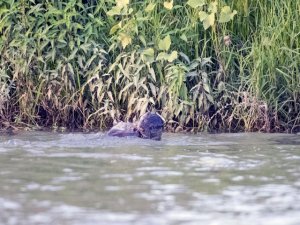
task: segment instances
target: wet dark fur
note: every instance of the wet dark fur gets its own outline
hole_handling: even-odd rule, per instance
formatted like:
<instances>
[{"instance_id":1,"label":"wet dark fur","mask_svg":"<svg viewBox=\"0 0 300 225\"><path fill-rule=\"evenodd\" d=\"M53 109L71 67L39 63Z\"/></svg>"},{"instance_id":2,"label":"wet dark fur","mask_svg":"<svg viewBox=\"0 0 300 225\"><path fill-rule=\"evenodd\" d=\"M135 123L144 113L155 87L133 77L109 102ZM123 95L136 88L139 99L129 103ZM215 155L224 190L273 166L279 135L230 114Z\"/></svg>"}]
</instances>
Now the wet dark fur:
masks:
<instances>
[{"instance_id":1,"label":"wet dark fur","mask_svg":"<svg viewBox=\"0 0 300 225\"><path fill-rule=\"evenodd\" d=\"M152 113L148 112L141 117L137 125L130 123L121 122L116 125L109 130L108 133L109 136L117 136L119 137L134 136L146 139L159 140L161 140L164 125L164 121L161 116L155 113Z\"/></svg>"}]
</instances>

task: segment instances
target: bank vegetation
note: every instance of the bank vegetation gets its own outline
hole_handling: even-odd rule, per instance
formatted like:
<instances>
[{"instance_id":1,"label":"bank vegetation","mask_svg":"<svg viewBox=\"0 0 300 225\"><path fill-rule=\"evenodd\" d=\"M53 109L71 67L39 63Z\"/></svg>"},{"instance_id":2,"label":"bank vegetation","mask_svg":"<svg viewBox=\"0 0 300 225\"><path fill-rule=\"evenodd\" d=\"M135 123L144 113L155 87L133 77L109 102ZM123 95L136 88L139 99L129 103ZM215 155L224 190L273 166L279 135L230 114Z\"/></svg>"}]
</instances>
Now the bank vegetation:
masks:
<instances>
[{"instance_id":1,"label":"bank vegetation","mask_svg":"<svg viewBox=\"0 0 300 225\"><path fill-rule=\"evenodd\" d=\"M1 0L0 5L0 113L1 129L6 129L11 126L16 127L65 129L104 130L111 126L114 121L135 121L147 111L155 109L166 119L166 130L175 131L184 130L194 132L202 131L217 132L255 131L274 132L300 132L300 4L296 1L276 0L272 1L248 0L160 0L81 0Z\"/></svg>"}]
</instances>

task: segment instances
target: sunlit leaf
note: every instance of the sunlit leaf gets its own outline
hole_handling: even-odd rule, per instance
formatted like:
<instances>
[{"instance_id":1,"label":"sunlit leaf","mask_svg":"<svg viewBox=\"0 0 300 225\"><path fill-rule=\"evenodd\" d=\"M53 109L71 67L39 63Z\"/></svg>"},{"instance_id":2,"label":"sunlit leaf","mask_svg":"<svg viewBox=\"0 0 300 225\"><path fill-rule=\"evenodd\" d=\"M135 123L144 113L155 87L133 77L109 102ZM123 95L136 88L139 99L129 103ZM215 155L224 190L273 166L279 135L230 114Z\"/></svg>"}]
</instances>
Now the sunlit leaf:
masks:
<instances>
[{"instance_id":1,"label":"sunlit leaf","mask_svg":"<svg viewBox=\"0 0 300 225\"><path fill-rule=\"evenodd\" d=\"M178 58L178 54L177 51L171 51L173 52L169 55L168 56L168 60L169 62L173 62L174 60Z\"/></svg>"},{"instance_id":2,"label":"sunlit leaf","mask_svg":"<svg viewBox=\"0 0 300 225\"><path fill-rule=\"evenodd\" d=\"M159 41L159 49L162 50L168 51L170 47L171 43L171 40L170 35L167 35L165 38Z\"/></svg>"},{"instance_id":3,"label":"sunlit leaf","mask_svg":"<svg viewBox=\"0 0 300 225\"><path fill-rule=\"evenodd\" d=\"M217 9L218 3L219 2L215 1L213 2L212 2L209 4L208 11L212 13L217 13Z\"/></svg>"},{"instance_id":4,"label":"sunlit leaf","mask_svg":"<svg viewBox=\"0 0 300 225\"><path fill-rule=\"evenodd\" d=\"M215 14L213 13L209 14L203 21L203 25L205 30L209 28L209 27L214 25L215 21Z\"/></svg>"},{"instance_id":5,"label":"sunlit leaf","mask_svg":"<svg viewBox=\"0 0 300 225\"><path fill-rule=\"evenodd\" d=\"M145 49L143 52L144 55L153 56L154 54L154 49L152 48L147 48L149 49Z\"/></svg>"},{"instance_id":6,"label":"sunlit leaf","mask_svg":"<svg viewBox=\"0 0 300 225\"><path fill-rule=\"evenodd\" d=\"M164 52L160 52L156 58L156 60L167 60L168 58L168 54Z\"/></svg>"},{"instance_id":7,"label":"sunlit leaf","mask_svg":"<svg viewBox=\"0 0 300 225\"><path fill-rule=\"evenodd\" d=\"M143 61L146 62L150 62L150 63L154 61L154 49L152 48L147 48L149 49L145 49L142 53L141 56Z\"/></svg>"},{"instance_id":8,"label":"sunlit leaf","mask_svg":"<svg viewBox=\"0 0 300 225\"><path fill-rule=\"evenodd\" d=\"M173 0L169 1L171 2L165 1L164 3L164 7L169 10L171 10L173 7Z\"/></svg>"},{"instance_id":9,"label":"sunlit leaf","mask_svg":"<svg viewBox=\"0 0 300 225\"><path fill-rule=\"evenodd\" d=\"M109 32L110 35L114 34L117 30L121 28L121 22L119 22L119 23L115 25L110 29L110 34Z\"/></svg>"},{"instance_id":10,"label":"sunlit leaf","mask_svg":"<svg viewBox=\"0 0 300 225\"><path fill-rule=\"evenodd\" d=\"M200 21L203 22L205 18L206 19L208 16L209 15L205 12L204 11L200 11L198 14Z\"/></svg>"},{"instance_id":11,"label":"sunlit leaf","mask_svg":"<svg viewBox=\"0 0 300 225\"><path fill-rule=\"evenodd\" d=\"M207 3L206 2L205 0L190 0L186 3L193 8L195 8L203 6Z\"/></svg>"},{"instance_id":12,"label":"sunlit leaf","mask_svg":"<svg viewBox=\"0 0 300 225\"><path fill-rule=\"evenodd\" d=\"M129 8L128 13L129 14L131 14L133 12L133 8Z\"/></svg>"},{"instance_id":13,"label":"sunlit leaf","mask_svg":"<svg viewBox=\"0 0 300 225\"><path fill-rule=\"evenodd\" d=\"M186 35L183 33L180 37L180 39L184 40L182 41L188 42Z\"/></svg>"},{"instance_id":14,"label":"sunlit leaf","mask_svg":"<svg viewBox=\"0 0 300 225\"><path fill-rule=\"evenodd\" d=\"M107 13L108 16L112 16L121 14L121 9L123 9L117 6L115 6L111 8Z\"/></svg>"},{"instance_id":15,"label":"sunlit leaf","mask_svg":"<svg viewBox=\"0 0 300 225\"><path fill-rule=\"evenodd\" d=\"M136 21L143 22L150 20L149 19L148 17L147 19L147 17L143 15L142 11L139 11L135 13Z\"/></svg>"},{"instance_id":16,"label":"sunlit leaf","mask_svg":"<svg viewBox=\"0 0 300 225\"><path fill-rule=\"evenodd\" d=\"M145 12L149 12L153 11L156 5L157 4L149 3L147 7L145 8Z\"/></svg>"},{"instance_id":17,"label":"sunlit leaf","mask_svg":"<svg viewBox=\"0 0 300 225\"><path fill-rule=\"evenodd\" d=\"M117 7L123 8L124 7L128 5L129 4L129 0L116 0L116 3Z\"/></svg>"},{"instance_id":18,"label":"sunlit leaf","mask_svg":"<svg viewBox=\"0 0 300 225\"><path fill-rule=\"evenodd\" d=\"M172 51L172 53L170 54L163 52L159 53L156 59L156 60L160 61L158 60L166 60L170 62L172 62L176 59L178 58L178 52L176 51Z\"/></svg>"},{"instance_id":19,"label":"sunlit leaf","mask_svg":"<svg viewBox=\"0 0 300 225\"><path fill-rule=\"evenodd\" d=\"M124 33L120 33L119 37L118 37L121 42L123 49L126 48L127 45L131 44L132 38L128 35Z\"/></svg>"},{"instance_id":20,"label":"sunlit leaf","mask_svg":"<svg viewBox=\"0 0 300 225\"><path fill-rule=\"evenodd\" d=\"M231 10L229 6L224 6L221 10L219 22L222 23L228 22L233 19L233 18L237 13L237 11L236 10L232 11Z\"/></svg>"}]
</instances>

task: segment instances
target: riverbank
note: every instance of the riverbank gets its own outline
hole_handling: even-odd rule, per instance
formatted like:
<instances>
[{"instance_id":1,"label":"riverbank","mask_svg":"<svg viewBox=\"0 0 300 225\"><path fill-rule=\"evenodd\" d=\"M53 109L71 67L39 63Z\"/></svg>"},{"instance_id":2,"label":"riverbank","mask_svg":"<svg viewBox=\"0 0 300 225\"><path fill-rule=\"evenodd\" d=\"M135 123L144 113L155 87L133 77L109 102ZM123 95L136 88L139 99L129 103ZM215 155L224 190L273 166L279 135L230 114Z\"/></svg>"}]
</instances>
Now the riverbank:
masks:
<instances>
[{"instance_id":1,"label":"riverbank","mask_svg":"<svg viewBox=\"0 0 300 225\"><path fill-rule=\"evenodd\" d=\"M11 4L6 1L0 3L0 111L1 130L6 130L9 126L33 128L38 127L95 130L107 130L116 121L135 121L148 110L155 109L166 119L166 130L176 132L183 130L190 132L206 131L211 132L261 131L266 132L300 132L300 45L299 4L295 1L278 0L271 2L233 0L227 1L168 1L128 1L124 0L110 1L42 1L19 1Z\"/></svg>"}]
</instances>

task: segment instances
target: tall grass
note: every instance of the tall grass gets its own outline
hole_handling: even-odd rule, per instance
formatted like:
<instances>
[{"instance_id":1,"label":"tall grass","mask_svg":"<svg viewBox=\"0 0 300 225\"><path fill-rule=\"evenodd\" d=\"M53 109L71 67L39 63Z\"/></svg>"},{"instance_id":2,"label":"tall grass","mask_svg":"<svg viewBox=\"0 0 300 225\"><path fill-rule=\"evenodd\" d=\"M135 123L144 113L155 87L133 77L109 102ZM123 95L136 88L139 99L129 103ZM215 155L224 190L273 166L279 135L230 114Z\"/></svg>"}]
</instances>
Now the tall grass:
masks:
<instances>
[{"instance_id":1,"label":"tall grass","mask_svg":"<svg viewBox=\"0 0 300 225\"><path fill-rule=\"evenodd\" d=\"M24 0L20 1L5 0L0 3L0 118L3 129L10 124L21 126L62 128L104 129L112 125L112 121L123 120L136 121L142 113L154 109L158 110L167 121L167 129L177 131L184 129L190 131L300 131L300 116L299 99L300 87L299 22L300 6L295 1L275 0L272 4L268 1L219 0L217 5L215 1L189 1L139 1L135 0L83 1Z\"/></svg>"},{"instance_id":2,"label":"tall grass","mask_svg":"<svg viewBox=\"0 0 300 225\"><path fill-rule=\"evenodd\" d=\"M281 131L299 131L300 93L300 72L299 68L300 58L299 50L300 38L300 25L295 21L300 21L300 6L294 1L285 1L281 0L273 1L243 1L231 0L232 7L236 7L242 15L239 19L233 21L231 29L235 38L239 39L242 44L233 60L238 63L235 70L240 70L240 89L245 91L256 99L260 101L258 104L260 109L264 108L264 117L268 118L268 123L260 123L256 126L263 128L268 127L268 131L272 130ZM229 66L234 65L233 61L230 61ZM228 53L224 54L228 57Z\"/></svg>"}]
</instances>

